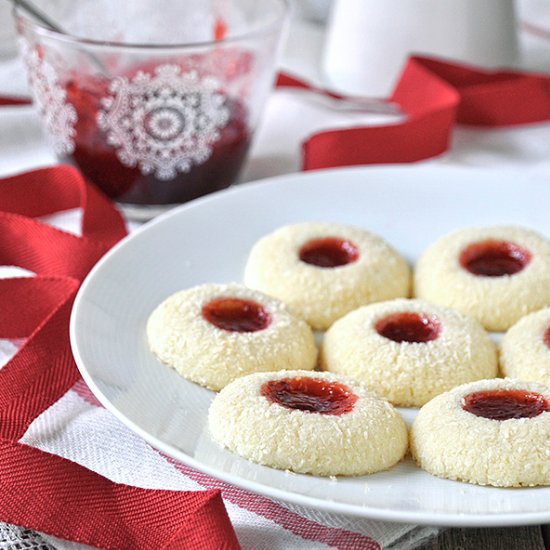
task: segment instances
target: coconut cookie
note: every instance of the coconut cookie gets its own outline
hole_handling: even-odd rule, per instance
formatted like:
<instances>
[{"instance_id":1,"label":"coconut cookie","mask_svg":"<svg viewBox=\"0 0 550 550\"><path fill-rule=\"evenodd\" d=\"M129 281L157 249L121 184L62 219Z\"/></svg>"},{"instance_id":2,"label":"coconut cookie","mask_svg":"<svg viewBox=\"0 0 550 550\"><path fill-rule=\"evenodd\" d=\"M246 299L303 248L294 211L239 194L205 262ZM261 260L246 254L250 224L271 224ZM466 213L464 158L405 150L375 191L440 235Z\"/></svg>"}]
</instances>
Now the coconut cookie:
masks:
<instances>
[{"instance_id":1,"label":"coconut cookie","mask_svg":"<svg viewBox=\"0 0 550 550\"><path fill-rule=\"evenodd\" d=\"M504 336L501 341L500 356L501 370L504 376L516 378L528 381L538 382L550 387L550 308L546 308L520 319Z\"/></svg>"},{"instance_id":2,"label":"coconut cookie","mask_svg":"<svg viewBox=\"0 0 550 550\"><path fill-rule=\"evenodd\" d=\"M245 270L245 281L247 285L283 300L294 313L303 318L315 329L324 330L336 320L357 307L370 303L409 295L410 285L410 271L407 264L396 251L378 236L359 228L326 223L302 223L282 227L259 240L252 249Z\"/></svg>"},{"instance_id":3,"label":"coconut cookie","mask_svg":"<svg viewBox=\"0 0 550 550\"><path fill-rule=\"evenodd\" d=\"M421 300L396 299L392 301L369 305L355 310L336 322L326 333L321 348L321 369L360 380L373 391L398 406L421 406L437 395L456 386L467 382L496 376L498 369L497 355L495 346L480 324L474 319L449 308L434 305Z\"/></svg>"},{"instance_id":4,"label":"coconut cookie","mask_svg":"<svg viewBox=\"0 0 550 550\"><path fill-rule=\"evenodd\" d=\"M438 396L423 407L414 421L411 432L411 449L413 456L421 468L436 476L478 484L508 487L550 485L550 389L542 385L510 379L494 379L469 383Z\"/></svg>"},{"instance_id":5,"label":"coconut cookie","mask_svg":"<svg viewBox=\"0 0 550 550\"><path fill-rule=\"evenodd\" d=\"M233 452L254 462L280 469L323 476L342 475L362 475L388 469L401 460L407 450L408 436L405 424L398 412L387 402L377 397L359 382L325 373L301 371L285 371L276 373L257 373L234 381L218 394L210 407L208 421L211 434L216 441Z\"/></svg>"},{"instance_id":6,"label":"coconut cookie","mask_svg":"<svg viewBox=\"0 0 550 550\"><path fill-rule=\"evenodd\" d=\"M253 372L261 372L292 368L312 369L316 366L317 350L312 331L304 321L293 316L280 301L237 284L206 284L173 294L155 309L147 322L147 335L150 348L162 362L166 363L187 379L214 390L219 390L235 379Z\"/></svg>"},{"instance_id":7,"label":"coconut cookie","mask_svg":"<svg viewBox=\"0 0 550 550\"><path fill-rule=\"evenodd\" d=\"M452 307L477 318L488 330L499 331L506 330L524 315L550 305L550 242L537 233L520 227L495 226L493 227L464 229L445 236L434 243L422 254L416 266L414 288L416 296L433 302Z\"/></svg>"}]
</instances>

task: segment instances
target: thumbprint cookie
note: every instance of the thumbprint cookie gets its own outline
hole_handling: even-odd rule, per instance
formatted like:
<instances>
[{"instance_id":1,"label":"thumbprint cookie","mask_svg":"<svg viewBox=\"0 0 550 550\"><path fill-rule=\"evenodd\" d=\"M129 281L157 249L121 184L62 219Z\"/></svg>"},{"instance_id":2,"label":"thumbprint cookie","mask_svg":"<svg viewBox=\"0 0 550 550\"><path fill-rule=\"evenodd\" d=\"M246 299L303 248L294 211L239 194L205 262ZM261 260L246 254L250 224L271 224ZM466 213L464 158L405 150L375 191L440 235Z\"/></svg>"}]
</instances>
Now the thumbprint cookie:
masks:
<instances>
[{"instance_id":1,"label":"thumbprint cookie","mask_svg":"<svg viewBox=\"0 0 550 550\"><path fill-rule=\"evenodd\" d=\"M504 331L525 315L550 305L550 242L538 233L519 227L495 226L482 228L467 228L442 237L426 249L418 261L415 272L414 291L417 297L455 308L476 318L490 331Z\"/></svg>"},{"instance_id":2,"label":"thumbprint cookie","mask_svg":"<svg viewBox=\"0 0 550 550\"><path fill-rule=\"evenodd\" d=\"M275 468L320 476L361 475L389 469L404 457L408 444L408 436L405 424L398 412L386 401L379 398L359 382L326 373L302 371L282 371L275 373L256 373L236 380L224 388L215 398L210 408L208 420L210 432L214 440L231 451L251 461Z\"/></svg>"},{"instance_id":3,"label":"thumbprint cookie","mask_svg":"<svg viewBox=\"0 0 550 550\"><path fill-rule=\"evenodd\" d=\"M501 340L500 355L501 370L504 376L540 383L550 387L550 308L546 308L526 316L511 327Z\"/></svg>"},{"instance_id":4,"label":"thumbprint cookie","mask_svg":"<svg viewBox=\"0 0 550 550\"><path fill-rule=\"evenodd\" d=\"M495 379L474 382L460 386L433 399L420 410L413 424L411 432L411 452L418 465L428 472L439 477L482 485L510 487L550 485L550 389L539 384L510 379Z\"/></svg>"},{"instance_id":5,"label":"thumbprint cookie","mask_svg":"<svg viewBox=\"0 0 550 550\"><path fill-rule=\"evenodd\" d=\"M440 393L467 382L496 376L498 371L496 347L478 321L455 310L419 300L396 299L391 301L365 306L350 313L332 325L325 335L321 348L321 369L360 380L373 391L398 406L412 407L421 406Z\"/></svg>"},{"instance_id":6,"label":"thumbprint cookie","mask_svg":"<svg viewBox=\"0 0 550 550\"><path fill-rule=\"evenodd\" d=\"M378 236L359 228L327 223L305 223L283 226L259 240L251 250L245 271L245 283L249 286L281 299L294 313L307 321L314 329L325 330L336 320L357 307L371 303L410 295L410 271L406 262L394 249Z\"/></svg>"},{"instance_id":7,"label":"thumbprint cookie","mask_svg":"<svg viewBox=\"0 0 550 550\"><path fill-rule=\"evenodd\" d=\"M147 325L147 335L150 348L162 362L172 367L183 377L213 390L219 390L238 377L252 373L294 368L308 370L316 367L317 351L312 330L304 321L291 314L283 303L278 300L238 284L204 284L172 295L159 305L150 316Z\"/></svg>"}]
</instances>

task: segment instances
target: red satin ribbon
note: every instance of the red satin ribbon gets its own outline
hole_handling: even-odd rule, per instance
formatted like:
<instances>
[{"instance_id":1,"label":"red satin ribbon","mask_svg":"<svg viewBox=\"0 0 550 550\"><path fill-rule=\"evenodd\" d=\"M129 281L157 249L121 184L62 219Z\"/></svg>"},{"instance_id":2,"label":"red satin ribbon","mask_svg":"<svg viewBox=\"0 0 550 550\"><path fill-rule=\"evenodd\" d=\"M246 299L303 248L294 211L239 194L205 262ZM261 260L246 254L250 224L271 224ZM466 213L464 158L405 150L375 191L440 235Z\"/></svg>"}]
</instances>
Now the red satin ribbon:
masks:
<instances>
[{"instance_id":1,"label":"red satin ribbon","mask_svg":"<svg viewBox=\"0 0 550 550\"><path fill-rule=\"evenodd\" d=\"M399 105L407 119L396 124L322 131L312 135L302 144L303 170L309 170L352 165L414 162L440 155L448 149L454 123L488 127L510 126L550 120L550 78L546 75L523 73L511 71L485 71L454 63L450 63L424 57L412 57L408 61L389 100ZM314 87L301 80L282 74L277 81L277 86L307 89L336 98L343 97Z\"/></svg>"},{"instance_id":2,"label":"red satin ribbon","mask_svg":"<svg viewBox=\"0 0 550 550\"><path fill-rule=\"evenodd\" d=\"M71 355L68 333L69 318L74 297L81 281L98 259L126 233L122 217L100 193L86 183L74 168L59 166L0 180L0 265L14 265L33 271L37 277L0 279L0 338L27 338L23 347L0 371L0 520L86 544L110 549L205 548L235 549L239 546L218 491L189 492L140 489L112 482L70 461L18 443L32 421L67 392L80 377ZM83 208L82 237L77 237L49 226L33 218L75 207Z\"/></svg>"}]
</instances>

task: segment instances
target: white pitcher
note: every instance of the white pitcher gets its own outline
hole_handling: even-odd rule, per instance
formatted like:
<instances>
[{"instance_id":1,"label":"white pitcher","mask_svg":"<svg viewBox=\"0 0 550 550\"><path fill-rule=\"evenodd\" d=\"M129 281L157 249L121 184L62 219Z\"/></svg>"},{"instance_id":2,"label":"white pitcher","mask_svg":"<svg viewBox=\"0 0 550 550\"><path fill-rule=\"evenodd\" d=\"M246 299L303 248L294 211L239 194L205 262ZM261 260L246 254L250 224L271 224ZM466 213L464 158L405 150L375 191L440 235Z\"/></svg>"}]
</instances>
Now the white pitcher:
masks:
<instances>
[{"instance_id":1,"label":"white pitcher","mask_svg":"<svg viewBox=\"0 0 550 550\"><path fill-rule=\"evenodd\" d=\"M385 95L389 93L409 53L423 53L462 61L486 67L511 66L517 62L518 49L514 0L335 0L328 25L323 60L323 70L328 81L332 86L349 93L374 96Z\"/></svg>"}]
</instances>

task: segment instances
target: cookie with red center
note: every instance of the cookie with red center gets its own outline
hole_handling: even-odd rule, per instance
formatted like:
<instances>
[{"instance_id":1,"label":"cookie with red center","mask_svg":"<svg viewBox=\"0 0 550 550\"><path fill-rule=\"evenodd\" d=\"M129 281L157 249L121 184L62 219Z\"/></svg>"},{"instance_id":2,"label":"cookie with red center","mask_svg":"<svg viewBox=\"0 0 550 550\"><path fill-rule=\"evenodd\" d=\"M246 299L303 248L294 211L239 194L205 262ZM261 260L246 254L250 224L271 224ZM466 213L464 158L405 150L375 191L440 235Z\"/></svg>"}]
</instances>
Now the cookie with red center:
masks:
<instances>
[{"instance_id":1,"label":"cookie with red center","mask_svg":"<svg viewBox=\"0 0 550 550\"><path fill-rule=\"evenodd\" d=\"M516 378L528 381L538 382L550 387L550 307L526 316L511 327L501 340L500 355L501 370L504 376Z\"/></svg>"},{"instance_id":2,"label":"cookie with red center","mask_svg":"<svg viewBox=\"0 0 550 550\"><path fill-rule=\"evenodd\" d=\"M460 386L433 399L420 410L411 428L411 450L414 458L421 468L434 475L445 478L483 485L510 487L550 485L550 389L543 385L511 379L495 379L474 382Z\"/></svg>"},{"instance_id":3,"label":"cookie with red center","mask_svg":"<svg viewBox=\"0 0 550 550\"><path fill-rule=\"evenodd\" d=\"M506 330L525 315L550 305L550 241L534 231L518 227L496 226L483 228L467 228L442 237L426 249L415 266L414 291L416 296L436 303L452 307L477 318L488 330L499 331Z\"/></svg>"},{"instance_id":4,"label":"cookie with red center","mask_svg":"<svg viewBox=\"0 0 550 550\"><path fill-rule=\"evenodd\" d=\"M208 420L210 432L214 440L231 451L253 462L280 469L322 476L349 475L362 475L388 469L401 460L407 450L408 436L405 424L398 412L387 402L377 397L359 382L326 373L302 371L283 371L276 373L259 373L240 378L227 386L216 396L210 408Z\"/></svg>"},{"instance_id":5,"label":"cookie with red center","mask_svg":"<svg viewBox=\"0 0 550 550\"><path fill-rule=\"evenodd\" d=\"M283 300L295 314L303 318L315 329L324 330L340 317L362 305L409 295L410 285L410 271L407 264L394 249L379 237L360 228L326 223L301 223L282 227L259 240L252 249L245 270L245 284Z\"/></svg>"},{"instance_id":6,"label":"cookie with red center","mask_svg":"<svg viewBox=\"0 0 550 550\"><path fill-rule=\"evenodd\" d=\"M336 322L325 334L321 348L321 369L360 380L382 397L399 406L421 406L440 393L466 382L497 376L498 367L496 349L486 332L476 320L449 308L434 305L421 300L396 299L392 301L369 305L355 310Z\"/></svg>"},{"instance_id":7,"label":"cookie with red center","mask_svg":"<svg viewBox=\"0 0 550 550\"><path fill-rule=\"evenodd\" d=\"M162 362L166 363L187 379L214 390L219 390L236 378L255 372L273 371L290 368L313 369L316 363L317 351L313 334L307 323L288 312L286 306L278 300L237 284L204 284L172 295L156 308L149 318L147 325L147 335L150 348Z\"/></svg>"}]
</instances>

